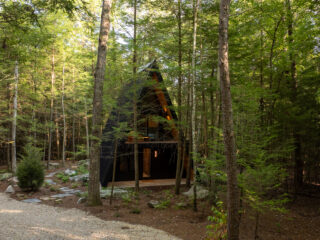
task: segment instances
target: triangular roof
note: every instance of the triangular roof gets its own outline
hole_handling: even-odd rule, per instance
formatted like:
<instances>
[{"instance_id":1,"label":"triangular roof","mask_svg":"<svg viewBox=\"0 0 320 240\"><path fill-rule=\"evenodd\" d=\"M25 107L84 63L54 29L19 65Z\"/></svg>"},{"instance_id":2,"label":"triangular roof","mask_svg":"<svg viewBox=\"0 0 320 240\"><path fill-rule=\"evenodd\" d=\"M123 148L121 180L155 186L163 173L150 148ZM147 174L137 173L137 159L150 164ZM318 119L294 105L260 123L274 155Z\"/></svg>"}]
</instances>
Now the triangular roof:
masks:
<instances>
[{"instance_id":1,"label":"triangular roof","mask_svg":"<svg viewBox=\"0 0 320 240\"><path fill-rule=\"evenodd\" d=\"M137 79L136 84L132 81L123 87L119 95L117 102L117 107L113 108L103 131L103 136L101 144L100 174L100 181L103 187L111 180L114 150L116 141L116 137L120 127L122 131L126 132L126 123L129 123L133 121L133 105L134 93L136 92L138 99L141 99L146 90L152 88L155 92L161 106L168 115L168 120L177 120L177 116L175 112L172 108L172 102L167 90L163 84L163 79L155 60L142 67L138 71L139 78ZM174 125L174 121L172 121L172 134L176 140L178 137L176 128ZM142 76L144 72L146 76Z\"/></svg>"}]
</instances>

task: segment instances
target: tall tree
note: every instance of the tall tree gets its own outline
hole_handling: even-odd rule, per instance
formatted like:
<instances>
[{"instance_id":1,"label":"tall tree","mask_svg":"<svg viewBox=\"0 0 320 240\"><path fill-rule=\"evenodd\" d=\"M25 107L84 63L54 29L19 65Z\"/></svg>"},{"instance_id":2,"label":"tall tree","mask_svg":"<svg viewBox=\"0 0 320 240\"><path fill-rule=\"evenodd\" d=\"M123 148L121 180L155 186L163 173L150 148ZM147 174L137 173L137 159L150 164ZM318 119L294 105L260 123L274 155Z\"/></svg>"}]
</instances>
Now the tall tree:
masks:
<instances>
[{"instance_id":1,"label":"tall tree","mask_svg":"<svg viewBox=\"0 0 320 240\"><path fill-rule=\"evenodd\" d=\"M290 87L292 92L291 97L291 101L293 105L297 105L298 87L296 65L293 46L293 13L291 7L291 0L286 0L287 14L287 18L288 44L289 52L290 68L291 82ZM304 163L301 157L301 145L300 138L301 138L296 126L294 126L293 129L294 148L295 148L293 157L294 159L294 164L295 168L294 177L295 192L297 193L299 189L303 183L303 168Z\"/></svg>"},{"instance_id":2,"label":"tall tree","mask_svg":"<svg viewBox=\"0 0 320 240\"><path fill-rule=\"evenodd\" d=\"M181 175L180 170L182 173L183 169L181 167L183 159L182 158L182 137L183 133L182 128L182 92L181 94L182 88L182 34L181 30L182 26L181 17L181 0L178 0L178 73L178 118L179 116L178 129L179 132L178 137L178 155L177 159L176 178L175 189L175 193L178 194L180 193Z\"/></svg>"},{"instance_id":3,"label":"tall tree","mask_svg":"<svg viewBox=\"0 0 320 240\"><path fill-rule=\"evenodd\" d=\"M197 153L196 132L196 87L195 89L196 81L196 50L197 42L196 44L197 36L198 12L199 7L200 3L200 0L197 0L193 1L193 33L192 54L192 79L191 86L192 108L191 112L192 132L191 136L192 140L191 139L192 145L192 154L194 173L194 197L193 199L194 203L193 205L194 211L197 211L196 190L196 174L197 170L196 169Z\"/></svg>"},{"instance_id":4,"label":"tall tree","mask_svg":"<svg viewBox=\"0 0 320 240\"><path fill-rule=\"evenodd\" d=\"M53 128L53 124L54 98L55 94L54 90L55 78L55 49L53 46L52 53L51 72L51 92L50 109L50 113L49 132L49 136L48 138L49 144L47 164L47 168L49 168L49 164L51 160L52 154L52 140Z\"/></svg>"},{"instance_id":5,"label":"tall tree","mask_svg":"<svg viewBox=\"0 0 320 240\"><path fill-rule=\"evenodd\" d=\"M105 75L106 64L107 44L110 27L110 13L112 0L103 0L101 17L101 21L99 39L98 52L97 63L95 72L94 91L93 105L92 124L92 136L93 138L91 142L90 155L89 183L88 188L88 204L92 206L101 205L100 192L100 141L102 133L101 131L103 122L102 108L103 98L103 86Z\"/></svg>"},{"instance_id":6,"label":"tall tree","mask_svg":"<svg viewBox=\"0 0 320 240\"><path fill-rule=\"evenodd\" d=\"M18 92L18 88L19 72L19 68L18 61L16 61L15 64L15 69L14 76L15 80L14 89L13 110L12 132L12 158L11 162L12 166L12 171L15 175L17 166L16 159L16 137L17 119L17 110Z\"/></svg>"},{"instance_id":7,"label":"tall tree","mask_svg":"<svg viewBox=\"0 0 320 240\"><path fill-rule=\"evenodd\" d=\"M222 115L223 119L223 127L225 150L227 173L227 197L228 219L227 235L229 240L239 240L239 193L237 179L236 149L235 142L235 138L233 128L232 103L230 88L229 62L228 57L228 29L230 5L230 0L221 0L220 4L219 27L219 65L221 92Z\"/></svg>"},{"instance_id":8,"label":"tall tree","mask_svg":"<svg viewBox=\"0 0 320 240\"><path fill-rule=\"evenodd\" d=\"M62 88L61 105L62 109L63 125L63 136L62 153L62 162L63 166L65 165L66 153L65 155L66 147L66 124L65 107L64 99L65 91L65 63L63 63L62 76Z\"/></svg>"},{"instance_id":9,"label":"tall tree","mask_svg":"<svg viewBox=\"0 0 320 240\"><path fill-rule=\"evenodd\" d=\"M136 89L137 85L136 83L137 73L137 42L136 44L137 38L137 0L134 0L134 24L133 49L133 69L134 91L134 104L133 108L134 122L134 135L135 133L134 140L134 159L135 179L135 191L138 192L139 190L139 168L138 149L138 142L137 144L138 136L137 118L138 114L137 104L138 98Z\"/></svg>"}]
</instances>

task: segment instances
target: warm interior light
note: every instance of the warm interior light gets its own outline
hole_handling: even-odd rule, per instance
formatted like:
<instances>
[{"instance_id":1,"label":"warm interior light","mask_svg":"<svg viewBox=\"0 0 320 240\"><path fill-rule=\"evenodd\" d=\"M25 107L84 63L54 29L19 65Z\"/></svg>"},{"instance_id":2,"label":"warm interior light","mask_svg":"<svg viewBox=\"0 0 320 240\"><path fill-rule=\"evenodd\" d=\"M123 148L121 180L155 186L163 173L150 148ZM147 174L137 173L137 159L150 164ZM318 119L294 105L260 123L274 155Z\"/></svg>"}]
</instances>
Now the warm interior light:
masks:
<instances>
[{"instance_id":1,"label":"warm interior light","mask_svg":"<svg viewBox=\"0 0 320 240\"><path fill-rule=\"evenodd\" d=\"M164 112L167 112L167 110L166 106L163 106Z\"/></svg>"},{"instance_id":2,"label":"warm interior light","mask_svg":"<svg viewBox=\"0 0 320 240\"><path fill-rule=\"evenodd\" d=\"M168 115L166 116L167 120L171 120L171 117Z\"/></svg>"},{"instance_id":3,"label":"warm interior light","mask_svg":"<svg viewBox=\"0 0 320 240\"><path fill-rule=\"evenodd\" d=\"M154 152L154 157L157 158L158 156L158 151L156 149Z\"/></svg>"}]
</instances>

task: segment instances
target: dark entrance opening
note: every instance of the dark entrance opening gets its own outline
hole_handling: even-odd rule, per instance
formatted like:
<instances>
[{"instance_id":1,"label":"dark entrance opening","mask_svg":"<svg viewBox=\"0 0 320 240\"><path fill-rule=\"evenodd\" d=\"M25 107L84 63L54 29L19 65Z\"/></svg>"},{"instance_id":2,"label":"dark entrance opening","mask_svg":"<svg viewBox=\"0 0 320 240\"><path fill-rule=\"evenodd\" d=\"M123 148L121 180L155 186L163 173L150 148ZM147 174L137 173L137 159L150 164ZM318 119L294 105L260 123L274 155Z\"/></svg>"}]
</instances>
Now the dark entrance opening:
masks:
<instances>
[{"instance_id":1,"label":"dark entrance opening","mask_svg":"<svg viewBox=\"0 0 320 240\"><path fill-rule=\"evenodd\" d=\"M139 151L139 179L162 179L175 178L176 165L177 155L177 143L139 143L138 147ZM121 153L117 156L118 158L118 162L116 172L116 181L134 181L134 166L133 143L127 143L119 147L118 152ZM121 154L122 151L125 154Z\"/></svg>"}]
</instances>

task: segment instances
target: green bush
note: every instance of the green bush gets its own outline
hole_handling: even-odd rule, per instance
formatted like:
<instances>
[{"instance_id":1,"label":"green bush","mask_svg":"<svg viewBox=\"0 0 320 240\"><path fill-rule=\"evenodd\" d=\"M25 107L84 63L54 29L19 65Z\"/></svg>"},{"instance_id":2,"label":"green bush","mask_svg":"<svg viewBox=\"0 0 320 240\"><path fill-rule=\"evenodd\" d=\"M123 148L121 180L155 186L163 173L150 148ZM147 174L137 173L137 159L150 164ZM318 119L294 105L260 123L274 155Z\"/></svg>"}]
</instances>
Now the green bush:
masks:
<instances>
[{"instance_id":1,"label":"green bush","mask_svg":"<svg viewBox=\"0 0 320 240\"><path fill-rule=\"evenodd\" d=\"M155 206L156 209L164 209L168 208L171 202L168 198L167 200L160 201L160 203L156 205Z\"/></svg>"},{"instance_id":2,"label":"green bush","mask_svg":"<svg viewBox=\"0 0 320 240\"><path fill-rule=\"evenodd\" d=\"M67 175L63 173L59 173L55 176L58 178L64 183L68 182L69 180L69 175Z\"/></svg>"},{"instance_id":3,"label":"green bush","mask_svg":"<svg viewBox=\"0 0 320 240\"><path fill-rule=\"evenodd\" d=\"M38 149L34 147L30 144L29 144L24 148L25 154L26 155L21 156L21 161L17 169L17 177L19 181L18 185L22 190L29 191L36 191L40 188L44 181L44 170L43 165L41 161L42 155L39 149Z\"/></svg>"},{"instance_id":4,"label":"green bush","mask_svg":"<svg viewBox=\"0 0 320 240\"><path fill-rule=\"evenodd\" d=\"M213 206L212 208L213 216L208 216L208 220L212 222L211 224L207 226L208 231L207 233L208 239L219 239L224 240L222 239L227 239L227 214L224 210L223 208L223 204L221 201L217 202L217 206Z\"/></svg>"}]
</instances>

